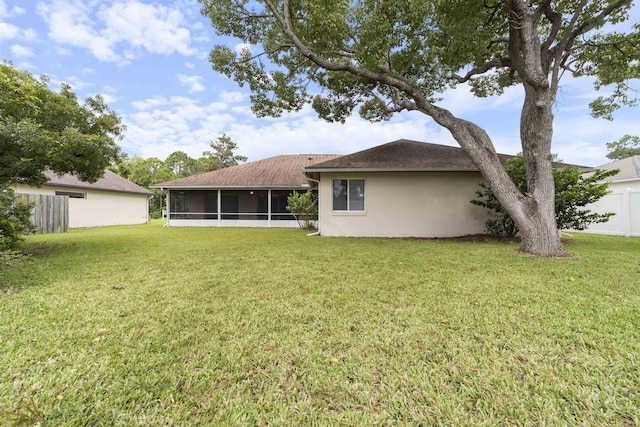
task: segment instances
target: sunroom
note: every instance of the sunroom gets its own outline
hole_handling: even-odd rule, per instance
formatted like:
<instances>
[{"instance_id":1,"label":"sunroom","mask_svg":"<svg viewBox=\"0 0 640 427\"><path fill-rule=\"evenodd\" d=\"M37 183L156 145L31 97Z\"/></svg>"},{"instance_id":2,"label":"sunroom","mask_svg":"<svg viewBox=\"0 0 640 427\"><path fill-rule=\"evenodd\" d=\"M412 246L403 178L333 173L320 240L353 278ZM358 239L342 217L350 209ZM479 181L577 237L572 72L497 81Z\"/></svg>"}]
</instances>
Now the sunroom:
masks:
<instances>
[{"instance_id":1,"label":"sunroom","mask_svg":"<svg viewBox=\"0 0 640 427\"><path fill-rule=\"evenodd\" d=\"M299 192L316 191L315 181L307 179L303 172L304 168L318 162L324 161L337 157L333 155L282 155L167 182L151 186L165 191L167 211L167 226L294 227L300 226L294 215L286 209L288 196L295 191Z\"/></svg>"}]
</instances>

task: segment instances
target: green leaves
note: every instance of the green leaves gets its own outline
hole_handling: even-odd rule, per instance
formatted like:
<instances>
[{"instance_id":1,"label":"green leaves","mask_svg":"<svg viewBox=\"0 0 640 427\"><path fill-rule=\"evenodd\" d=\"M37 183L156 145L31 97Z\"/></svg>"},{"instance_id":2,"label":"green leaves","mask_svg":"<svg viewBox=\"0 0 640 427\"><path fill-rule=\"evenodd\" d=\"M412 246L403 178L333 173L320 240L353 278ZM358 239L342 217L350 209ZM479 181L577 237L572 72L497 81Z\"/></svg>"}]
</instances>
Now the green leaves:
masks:
<instances>
[{"instance_id":1,"label":"green leaves","mask_svg":"<svg viewBox=\"0 0 640 427\"><path fill-rule=\"evenodd\" d=\"M317 197L316 193L312 191L301 193L295 191L288 196L286 209L290 211L294 216L302 229L311 229L315 228L315 223L318 214Z\"/></svg>"},{"instance_id":2,"label":"green leaves","mask_svg":"<svg viewBox=\"0 0 640 427\"><path fill-rule=\"evenodd\" d=\"M592 223L606 222L614 213L597 214L582 208L597 201L608 193L608 184L605 179L619 173L618 169L609 171L597 170L591 174L587 174L583 171L575 167L554 168L553 173L555 188L555 201L556 223L559 230L567 229L584 230ZM480 184L481 190L475 192L478 198L470 202L475 205L480 206L492 211L492 216L486 224L488 234L502 236L514 236L518 233L518 229L514 222L498 200L489 186L485 184ZM511 179L522 194L527 195L527 190L525 163L522 157L517 157L509 160L505 169Z\"/></svg>"},{"instance_id":3,"label":"green leaves","mask_svg":"<svg viewBox=\"0 0 640 427\"><path fill-rule=\"evenodd\" d=\"M120 138L125 129L119 117L108 108L100 96L88 99L81 105L69 85L62 84L59 93L49 89L47 77L37 80L29 73L15 69L11 65L4 63L0 65L0 188L16 180L33 185L40 185L47 181L43 172L47 168L57 173L70 173L85 181L92 182L102 177L105 168L118 157L120 151L114 140Z\"/></svg>"},{"instance_id":4,"label":"green leaves","mask_svg":"<svg viewBox=\"0 0 640 427\"><path fill-rule=\"evenodd\" d=\"M612 160L618 160L633 156L634 155L640 155L640 136L629 135L625 135L617 141L611 142L606 145L608 150L610 150L607 157Z\"/></svg>"}]
</instances>

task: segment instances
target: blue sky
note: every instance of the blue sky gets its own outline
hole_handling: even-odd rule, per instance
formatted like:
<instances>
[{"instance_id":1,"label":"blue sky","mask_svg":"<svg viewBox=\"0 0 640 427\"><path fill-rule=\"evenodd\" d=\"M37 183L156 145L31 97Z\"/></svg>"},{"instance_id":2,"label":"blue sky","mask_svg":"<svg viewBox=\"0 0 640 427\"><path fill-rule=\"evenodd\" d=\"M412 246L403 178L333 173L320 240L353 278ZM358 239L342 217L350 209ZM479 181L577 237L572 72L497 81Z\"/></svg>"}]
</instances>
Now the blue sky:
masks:
<instances>
[{"instance_id":1,"label":"blue sky","mask_svg":"<svg viewBox=\"0 0 640 427\"><path fill-rule=\"evenodd\" d=\"M214 43L225 43L235 48L233 41L217 39L207 19L201 16L199 3L194 0L157 1L147 0L0 0L0 58L36 75L48 74L54 86L62 81L70 84L81 99L96 94L103 94L109 106L121 116L128 129L124 139L118 143L127 154L162 158L179 149L196 158L206 149L210 141L225 133L239 144L238 154L245 155L252 161L280 154L313 153L346 154L402 138L457 146L450 135L427 117L415 112L396 115L390 122L372 124L354 116L344 124L331 124L318 119L310 108L278 118L256 118L250 110L248 91L227 78L212 71L207 56ZM554 145L552 151L566 162L592 166L607 163L605 144L628 134L640 135L640 108L627 108L616 113L614 122L591 118L587 105L595 93L588 79L565 79L562 83L555 112ZM476 99L463 87L446 94L442 105L458 116L475 122L486 128L500 153L514 154L519 151L518 127L522 96L519 88L510 89L500 98ZM640 5L633 8L631 23L640 21Z\"/></svg>"}]
</instances>

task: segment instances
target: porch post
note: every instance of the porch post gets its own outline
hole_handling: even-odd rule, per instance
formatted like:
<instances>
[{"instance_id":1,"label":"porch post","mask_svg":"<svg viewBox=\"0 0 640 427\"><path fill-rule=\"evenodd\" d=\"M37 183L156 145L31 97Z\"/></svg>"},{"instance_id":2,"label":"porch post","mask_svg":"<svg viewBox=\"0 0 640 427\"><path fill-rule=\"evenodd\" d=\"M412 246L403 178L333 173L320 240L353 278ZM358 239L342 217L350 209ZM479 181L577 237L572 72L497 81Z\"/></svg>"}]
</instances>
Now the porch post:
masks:
<instances>
[{"instance_id":1,"label":"porch post","mask_svg":"<svg viewBox=\"0 0 640 427\"><path fill-rule=\"evenodd\" d=\"M271 194L272 190L270 189L268 189L268 227L270 228L272 224L271 225L272 217L272 199Z\"/></svg>"},{"instance_id":2,"label":"porch post","mask_svg":"<svg viewBox=\"0 0 640 427\"><path fill-rule=\"evenodd\" d=\"M221 201L221 191L219 188L217 191L217 213L218 211L217 219L218 227L222 226L221 225L222 212L221 209L222 204Z\"/></svg>"},{"instance_id":3,"label":"porch post","mask_svg":"<svg viewBox=\"0 0 640 427\"><path fill-rule=\"evenodd\" d=\"M170 189L168 189L167 192L166 198L167 216L167 226L170 226L171 219L170 202Z\"/></svg>"}]
</instances>

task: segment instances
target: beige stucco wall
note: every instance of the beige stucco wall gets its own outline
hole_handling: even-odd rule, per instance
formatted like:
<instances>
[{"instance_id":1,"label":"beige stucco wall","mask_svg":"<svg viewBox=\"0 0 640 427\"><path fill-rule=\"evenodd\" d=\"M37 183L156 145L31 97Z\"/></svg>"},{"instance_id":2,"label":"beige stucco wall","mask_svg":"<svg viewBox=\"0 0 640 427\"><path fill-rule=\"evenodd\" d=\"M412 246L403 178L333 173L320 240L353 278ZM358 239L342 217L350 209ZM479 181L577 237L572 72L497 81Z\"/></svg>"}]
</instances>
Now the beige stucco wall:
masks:
<instances>
[{"instance_id":1,"label":"beige stucco wall","mask_svg":"<svg viewBox=\"0 0 640 427\"><path fill-rule=\"evenodd\" d=\"M397 237L451 237L483 233L488 215L486 209L470 204L483 179L479 173L471 172L373 172L369 173L321 173L319 190L319 229L322 236ZM365 212L332 212L332 179L365 179Z\"/></svg>"},{"instance_id":2,"label":"beige stucco wall","mask_svg":"<svg viewBox=\"0 0 640 427\"><path fill-rule=\"evenodd\" d=\"M79 192L86 193L86 199L69 198L69 228L77 228L116 225L142 224L148 222L148 215L147 196L138 194L125 193L46 186L38 188L21 185L13 185L17 193L55 195L55 191Z\"/></svg>"}]
</instances>

